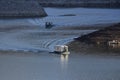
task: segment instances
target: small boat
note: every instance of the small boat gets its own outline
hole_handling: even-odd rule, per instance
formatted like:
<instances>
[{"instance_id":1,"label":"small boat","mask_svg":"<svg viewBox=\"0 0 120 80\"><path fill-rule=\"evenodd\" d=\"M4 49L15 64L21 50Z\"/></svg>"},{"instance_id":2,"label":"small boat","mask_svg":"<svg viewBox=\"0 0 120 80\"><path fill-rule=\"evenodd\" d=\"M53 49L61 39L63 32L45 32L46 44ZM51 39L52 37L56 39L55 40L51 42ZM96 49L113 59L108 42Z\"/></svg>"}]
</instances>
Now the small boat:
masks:
<instances>
[{"instance_id":1,"label":"small boat","mask_svg":"<svg viewBox=\"0 0 120 80\"><path fill-rule=\"evenodd\" d=\"M56 45L54 48L55 51L53 52L66 55L70 54L70 52L68 50L68 46L64 45Z\"/></svg>"}]
</instances>

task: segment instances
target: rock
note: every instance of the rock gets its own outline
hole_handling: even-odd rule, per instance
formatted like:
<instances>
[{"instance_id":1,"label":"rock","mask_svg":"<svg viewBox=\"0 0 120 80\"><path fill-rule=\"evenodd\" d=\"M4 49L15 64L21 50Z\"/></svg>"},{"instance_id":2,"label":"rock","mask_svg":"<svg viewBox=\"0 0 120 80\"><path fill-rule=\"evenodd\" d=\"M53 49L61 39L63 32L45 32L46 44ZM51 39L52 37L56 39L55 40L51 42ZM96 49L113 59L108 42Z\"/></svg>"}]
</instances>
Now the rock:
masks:
<instances>
[{"instance_id":1,"label":"rock","mask_svg":"<svg viewBox=\"0 0 120 80\"><path fill-rule=\"evenodd\" d=\"M44 10L39 4L37 1L31 0L17 0L19 1L15 0L0 0L0 18L6 18L21 17L42 17L47 16L47 15Z\"/></svg>"}]
</instances>

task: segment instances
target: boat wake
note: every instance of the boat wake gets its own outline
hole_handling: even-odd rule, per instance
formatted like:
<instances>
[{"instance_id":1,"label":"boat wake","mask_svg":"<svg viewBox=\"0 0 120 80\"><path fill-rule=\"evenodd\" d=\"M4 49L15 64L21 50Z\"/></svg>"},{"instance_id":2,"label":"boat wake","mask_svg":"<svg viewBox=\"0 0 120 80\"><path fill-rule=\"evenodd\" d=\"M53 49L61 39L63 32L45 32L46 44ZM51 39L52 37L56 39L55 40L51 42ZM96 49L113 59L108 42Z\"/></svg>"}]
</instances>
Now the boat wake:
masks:
<instances>
[{"instance_id":1,"label":"boat wake","mask_svg":"<svg viewBox=\"0 0 120 80\"><path fill-rule=\"evenodd\" d=\"M59 34L55 32L54 33L57 35L52 34L54 32L51 32L39 31L39 32L35 30L24 30L20 31L16 32L17 31L9 32L10 33L6 32L2 32L0 36L1 36L0 43L0 50L7 50L16 51L20 51L35 52L48 51L52 51L54 50L54 46L56 45L60 45L65 44L71 41L72 41L73 38L71 37L66 37L66 36L64 37Z\"/></svg>"}]
</instances>

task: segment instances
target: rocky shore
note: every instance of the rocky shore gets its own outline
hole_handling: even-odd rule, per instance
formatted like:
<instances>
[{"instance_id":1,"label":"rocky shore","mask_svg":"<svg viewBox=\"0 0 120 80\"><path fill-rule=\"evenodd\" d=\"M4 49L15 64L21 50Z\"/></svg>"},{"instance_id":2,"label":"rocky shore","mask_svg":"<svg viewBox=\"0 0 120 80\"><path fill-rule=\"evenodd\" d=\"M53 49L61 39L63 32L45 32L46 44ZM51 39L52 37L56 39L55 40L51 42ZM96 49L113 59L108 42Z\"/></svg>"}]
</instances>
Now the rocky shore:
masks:
<instances>
[{"instance_id":1,"label":"rocky shore","mask_svg":"<svg viewBox=\"0 0 120 80\"><path fill-rule=\"evenodd\" d=\"M120 23L116 24L115 24L100 30L94 32L87 35L84 35L75 39L76 40L82 42L89 43L102 44L106 44L110 41L117 40L115 41L120 42Z\"/></svg>"},{"instance_id":2,"label":"rocky shore","mask_svg":"<svg viewBox=\"0 0 120 80\"><path fill-rule=\"evenodd\" d=\"M37 1L32 1L34 0L28 1L24 0L20 1L10 0L0 0L0 18L7 18L22 17L43 17L47 15L43 8L39 5Z\"/></svg>"}]
</instances>

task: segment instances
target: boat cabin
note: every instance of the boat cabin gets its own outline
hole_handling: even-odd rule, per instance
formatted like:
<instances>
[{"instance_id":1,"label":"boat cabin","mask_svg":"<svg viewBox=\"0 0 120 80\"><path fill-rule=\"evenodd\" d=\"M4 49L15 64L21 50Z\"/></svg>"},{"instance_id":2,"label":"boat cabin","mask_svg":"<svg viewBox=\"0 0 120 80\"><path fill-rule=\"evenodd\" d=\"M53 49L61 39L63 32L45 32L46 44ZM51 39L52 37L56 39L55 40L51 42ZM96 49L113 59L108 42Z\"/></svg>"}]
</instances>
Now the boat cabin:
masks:
<instances>
[{"instance_id":1,"label":"boat cabin","mask_svg":"<svg viewBox=\"0 0 120 80\"><path fill-rule=\"evenodd\" d=\"M68 50L68 46L64 45L57 45L54 47L54 51L55 53L66 54L70 54L70 52Z\"/></svg>"}]
</instances>

